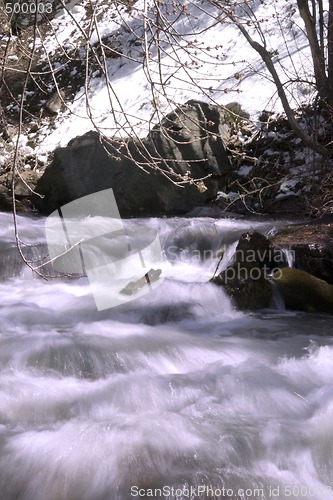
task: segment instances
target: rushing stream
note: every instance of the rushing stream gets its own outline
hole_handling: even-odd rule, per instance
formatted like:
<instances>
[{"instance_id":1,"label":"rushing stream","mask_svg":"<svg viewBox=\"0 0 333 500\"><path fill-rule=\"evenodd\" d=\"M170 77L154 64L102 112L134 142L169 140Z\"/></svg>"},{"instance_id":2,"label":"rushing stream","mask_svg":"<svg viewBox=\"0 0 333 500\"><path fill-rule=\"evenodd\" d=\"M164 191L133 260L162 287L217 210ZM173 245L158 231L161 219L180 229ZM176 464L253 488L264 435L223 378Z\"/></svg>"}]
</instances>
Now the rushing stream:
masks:
<instances>
[{"instance_id":1,"label":"rushing stream","mask_svg":"<svg viewBox=\"0 0 333 500\"><path fill-rule=\"evenodd\" d=\"M277 307L254 314L236 312L221 289L207 282L213 275L218 259L217 251L223 246L225 251L221 267L226 266L240 234L254 226L263 232L268 232L274 223L227 219L154 219L138 221L139 226L157 229L164 250L163 283L148 295L118 307L97 311L87 278L42 280L22 265L15 248L11 215L0 213L0 500L128 500L135 498L176 499L333 499L333 319L329 316L290 312ZM44 219L19 217L22 240L36 247L27 247L31 258L45 248Z\"/></svg>"}]
</instances>

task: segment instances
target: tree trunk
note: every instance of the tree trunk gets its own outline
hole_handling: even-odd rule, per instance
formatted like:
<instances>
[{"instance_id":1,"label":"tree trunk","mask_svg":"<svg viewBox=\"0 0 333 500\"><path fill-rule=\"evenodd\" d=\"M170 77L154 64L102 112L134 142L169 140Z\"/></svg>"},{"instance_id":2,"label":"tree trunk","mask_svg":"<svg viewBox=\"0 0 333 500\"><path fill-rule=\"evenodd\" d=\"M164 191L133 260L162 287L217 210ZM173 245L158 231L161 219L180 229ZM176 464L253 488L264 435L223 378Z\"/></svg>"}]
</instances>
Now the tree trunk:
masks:
<instances>
[{"instance_id":1,"label":"tree trunk","mask_svg":"<svg viewBox=\"0 0 333 500\"><path fill-rule=\"evenodd\" d=\"M327 70L328 74L327 91L327 98L328 104L333 112L333 0L329 0L328 26L327 29L327 43L328 49L327 54Z\"/></svg>"},{"instance_id":2,"label":"tree trunk","mask_svg":"<svg viewBox=\"0 0 333 500\"><path fill-rule=\"evenodd\" d=\"M277 89L278 94L290 125L295 134L301 139L304 145L324 156L330 155L330 150L317 142L308 135L296 121L293 110L291 108L280 78L276 70L270 54L265 47L254 40L252 38L244 26L229 12L227 15L235 24L244 36L253 49L260 55L272 77ZM333 0L329 0L331 1L333 4Z\"/></svg>"},{"instance_id":3,"label":"tree trunk","mask_svg":"<svg viewBox=\"0 0 333 500\"><path fill-rule=\"evenodd\" d=\"M325 60L318 40L315 21L313 16L311 15L308 3L308 0L297 0L297 3L300 14L304 22L307 36L309 43L312 57L314 70L316 85L318 92L325 95L327 90L327 84L328 84L325 71ZM332 3L332 0L329 1Z\"/></svg>"}]
</instances>

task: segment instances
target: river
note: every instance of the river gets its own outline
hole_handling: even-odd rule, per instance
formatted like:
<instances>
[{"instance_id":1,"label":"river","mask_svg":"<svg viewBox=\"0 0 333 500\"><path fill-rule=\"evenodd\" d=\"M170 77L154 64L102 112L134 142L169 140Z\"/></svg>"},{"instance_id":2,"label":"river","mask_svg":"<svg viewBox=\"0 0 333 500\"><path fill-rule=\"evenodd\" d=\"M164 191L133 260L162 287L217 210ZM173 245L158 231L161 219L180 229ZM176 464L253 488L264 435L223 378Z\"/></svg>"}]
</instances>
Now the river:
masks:
<instances>
[{"instance_id":1,"label":"river","mask_svg":"<svg viewBox=\"0 0 333 500\"><path fill-rule=\"evenodd\" d=\"M163 283L150 293L124 305L98 312L87 278L45 280L32 274L28 267L22 265L15 249L11 215L0 214L0 488L0 500L128 500L135 498L175 499L333 499L333 317L285 311L277 299L271 309L249 314L236 311L221 289L207 282L212 277L218 260L217 250L223 246L225 253L221 266L225 266L235 248L235 242L244 231L254 228L266 233L275 225L271 221L256 222L239 219L183 218L138 220L139 227L150 227L157 231L165 254ZM29 245L31 256L45 248L44 218L19 217L20 236Z\"/></svg>"}]
</instances>

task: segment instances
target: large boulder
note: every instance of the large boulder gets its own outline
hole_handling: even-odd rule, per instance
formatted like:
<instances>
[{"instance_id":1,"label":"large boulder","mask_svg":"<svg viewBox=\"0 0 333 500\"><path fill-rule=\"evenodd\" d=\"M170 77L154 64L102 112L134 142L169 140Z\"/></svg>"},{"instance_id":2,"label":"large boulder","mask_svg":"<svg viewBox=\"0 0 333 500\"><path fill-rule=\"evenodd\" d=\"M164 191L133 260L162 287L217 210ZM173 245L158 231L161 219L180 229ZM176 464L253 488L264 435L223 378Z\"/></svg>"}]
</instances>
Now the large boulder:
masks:
<instances>
[{"instance_id":1,"label":"large boulder","mask_svg":"<svg viewBox=\"0 0 333 500\"><path fill-rule=\"evenodd\" d=\"M70 141L67 147L56 149L53 162L47 167L35 190L44 197L32 196L32 202L43 213L48 214L69 202L86 195L110 188L113 189L121 216L144 216L182 214L215 198L217 191L227 183L231 168L224 146L222 137L225 125L223 111L220 107L196 101L190 101L165 117L158 126L154 127L145 140L110 140L102 139L97 132L89 132ZM182 183L183 177L193 179L194 183ZM175 182L179 181L181 185L176 185L168 180L166 176L171 176Z\"/></svg>"},{"instance_id":2,"label":"large boulder","mask_svg":"<svg viewBox=\"0 0 333 500\"><path fill-rule=\"evenodd\" d=\"M237 307L242 310L256 310L270 306L273 296L273 289L270 277L271 272L283 264L283 256L272 244L265 236L257 231L244 233L240 238L234 255L232 264L210 281L223 287L230 296Z\"/></svg>"}]
</instances>

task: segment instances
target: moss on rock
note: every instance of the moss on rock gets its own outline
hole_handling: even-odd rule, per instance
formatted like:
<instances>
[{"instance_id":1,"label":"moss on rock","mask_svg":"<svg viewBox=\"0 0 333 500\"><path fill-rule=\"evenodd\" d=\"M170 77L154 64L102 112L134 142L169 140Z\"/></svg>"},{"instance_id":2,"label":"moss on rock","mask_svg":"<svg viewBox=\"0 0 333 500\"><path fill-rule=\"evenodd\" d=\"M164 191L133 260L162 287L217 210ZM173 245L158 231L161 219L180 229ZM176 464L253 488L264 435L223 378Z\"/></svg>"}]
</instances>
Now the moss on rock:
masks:
<instances>
[{"instance_id":1,"label":"moss on rock","mask_svg":"<svg viewBox=\"0 0 333 500\"><path fill-rule=\"evenodd\" d=\"M322 280L304 271L298 269L286 267L278 270L274 273L273 280L281 294L285 302L286 307L289 309L312 312L324 312L333 313L333 286Z\"/></svg>"}]
</instances>

